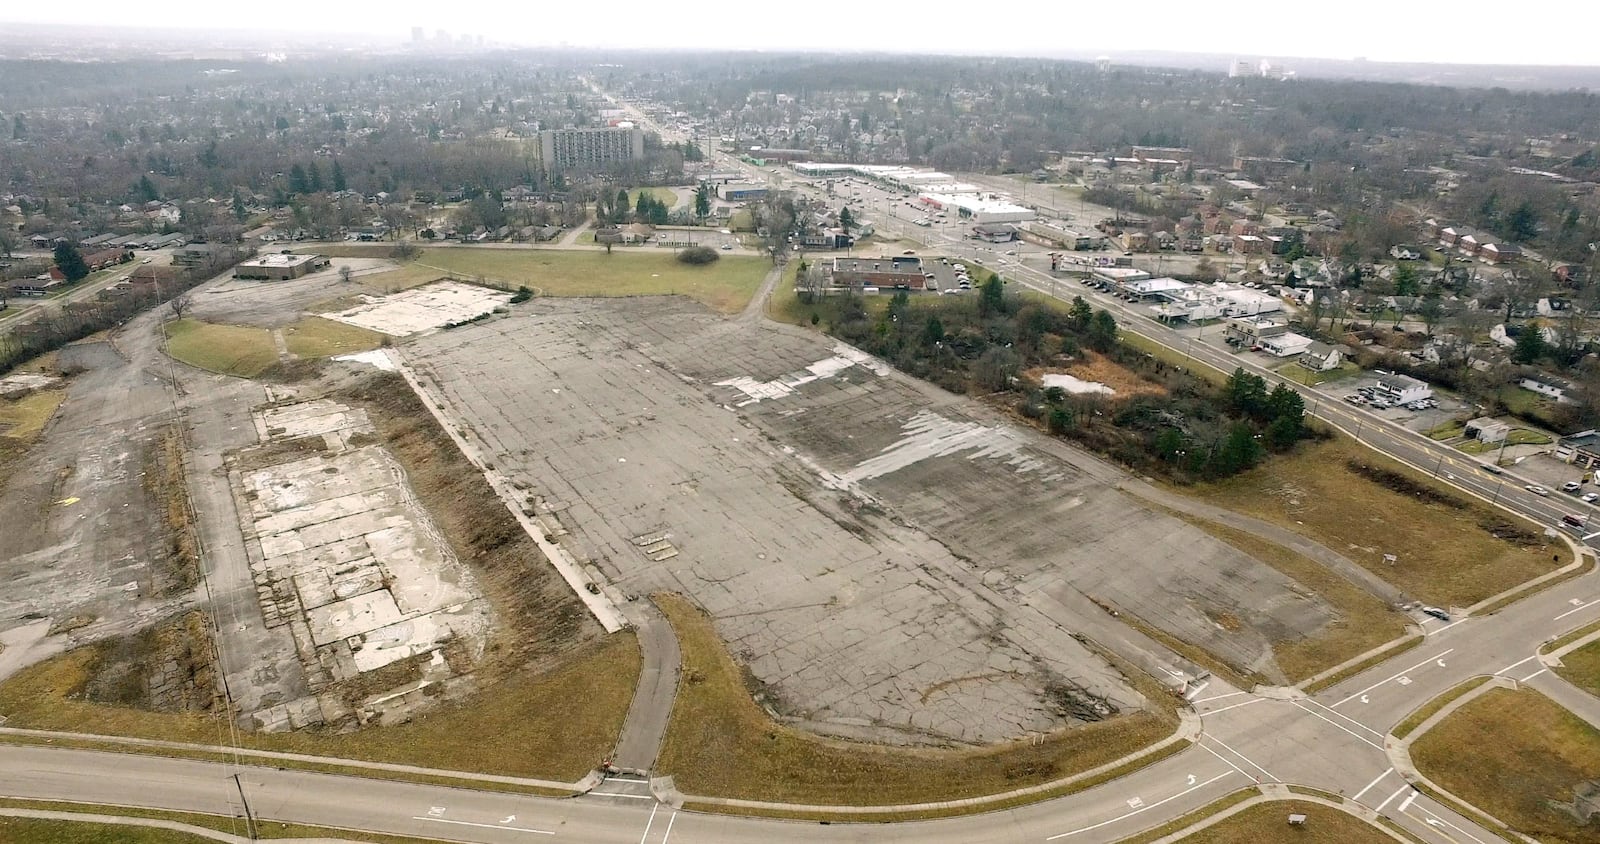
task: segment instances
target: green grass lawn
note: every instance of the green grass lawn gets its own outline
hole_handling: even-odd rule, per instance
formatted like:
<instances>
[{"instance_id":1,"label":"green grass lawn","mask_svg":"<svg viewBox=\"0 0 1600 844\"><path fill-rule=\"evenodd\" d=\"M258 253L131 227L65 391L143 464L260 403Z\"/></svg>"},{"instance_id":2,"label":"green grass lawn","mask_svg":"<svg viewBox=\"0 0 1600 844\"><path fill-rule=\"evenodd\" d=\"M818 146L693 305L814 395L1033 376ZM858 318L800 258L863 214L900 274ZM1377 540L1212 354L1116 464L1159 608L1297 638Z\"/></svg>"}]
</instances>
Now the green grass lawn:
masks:
<instances>
[{"instance_id":1,"label":"green grass lawn","mask_svg":"<svg viewBox=\"0 0 1600 844\"><path fill-rule=\"evenodd\" d=\"M248 378L255 377L277 362L278 358L270 333L267 329L207 323L192 319L181 319L166 324L168 352L175 359L206 370Z\"/></svg>"},{"instance_id":2,"label":"green grass lawn","mask_svg":"<svg viewBox=\"0 0 1600 844\"><path fill-rule=\"evenodd\" d=\"M510 290L526 284L545 296L625 296L679 294L689 296L722 313L736 313L747 305L772 263L759 257L722 255L714 264L696 266L679 262L673 250L646 248L613 252L503 249L434 248L426 250L419 262L472 279L482 277L487 283Z\"/></svg>"},{"instance_id":3,"label":"green grass lawn","mask_svg":"<svg viewBox=\"0 0 1600 844\"><path fill-rule=\"evenodd\" d=\"M1358 374L1362 371L1359 366L1351 362L1344 362L1333 369L1320 372L1314 372L1296 363L1291 363L1276 370L1277 373L1294 382L1309 386L1313 386L1338 380Z\"/></svg>"},{"instance_id":4,"label":"green grass lawn","mask_svg":"<svg viewBox=\"0 0 1600 844\"><path fill-rule=\"evenodd\" d=\"M322 357L354 353L379 348L385 336L378 332L317 317L307 317L283 329L287 347L291 353L301 357Z\"/></svg>"},{"instance_id":5,"label":"green grass lawn","mask_svg":"<svg viewBox=\"0 0 1600 844\"><path fill-rule=\"evenodd\" d=\"M1575 786L1600 778L1600 732L1552 701L1532 690L1493 689L1462 707L1413 742L1410 753L1419 770L1442 787L1530 837L1549 842L1600 842L1600 825L1579 823L1572 815L1552 805L1573 800Z\"/></svg>"}]
</instances>

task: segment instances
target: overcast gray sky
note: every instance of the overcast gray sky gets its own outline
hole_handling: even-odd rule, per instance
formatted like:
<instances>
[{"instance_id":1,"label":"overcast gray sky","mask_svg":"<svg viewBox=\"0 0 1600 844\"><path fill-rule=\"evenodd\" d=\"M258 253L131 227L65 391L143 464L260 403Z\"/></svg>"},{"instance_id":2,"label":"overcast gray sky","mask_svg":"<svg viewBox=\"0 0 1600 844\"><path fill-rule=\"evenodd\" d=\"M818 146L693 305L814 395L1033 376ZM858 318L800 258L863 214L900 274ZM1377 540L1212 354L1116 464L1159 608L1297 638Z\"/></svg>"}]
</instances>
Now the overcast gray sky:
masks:
<instances>
[{"instance_id":1,"label":"overcast gray sky","mask_svg":"<svg viewBox=\"0 0 1600 844\"><path fill-rule=\"evenodd\" d=\"M1115 54L1120 50L1164 50L1237 54L1243 57L1309 57L1494 64L1600 64L1594 41L1600 25L1600 0L1537 0L1518 4L1495 0L1236 0L1215 4L1185 0L1138 0L1122 3L1023 0L1007 3L978 3L953 0L883 0L865 5L828 1L788 4L731 0L566 2L546 0L488 0L459 4L423 0L277 0L267 3L240 3L223 0L165 0L156 4L109 0L9 4L0 19L16 22L277 30L308 29L366 33L395 40L407 39L412 25L486 37L504 43L571 46L868 50L1046 54L1065 51Z\"/></svg>"}]
</instances>

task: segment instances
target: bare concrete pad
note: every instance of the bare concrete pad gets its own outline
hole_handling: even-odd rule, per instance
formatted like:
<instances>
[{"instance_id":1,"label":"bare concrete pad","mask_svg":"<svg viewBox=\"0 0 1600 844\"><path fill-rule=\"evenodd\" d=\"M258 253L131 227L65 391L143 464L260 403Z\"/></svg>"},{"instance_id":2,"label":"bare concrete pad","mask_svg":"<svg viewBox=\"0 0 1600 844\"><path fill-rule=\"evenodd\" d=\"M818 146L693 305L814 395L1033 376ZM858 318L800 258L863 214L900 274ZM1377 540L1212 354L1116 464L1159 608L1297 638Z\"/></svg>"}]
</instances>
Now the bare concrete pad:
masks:
<instances>
[{"instance_id":1,"label":"bare concrete pad","mask_svg":"<svg viewBox=\"0 0 1600 844\"><path fill-rule=\"evenodd\" d=\"M491 312L509 302L511 295L459 282L439 281L384 297L366 297L367 303L344 311L320 314L325 318L401 337L440 328L449 324L463 322Z\"/></svg>"},{"instance_id":2,"label":"bare concrete pad","mask_svg":"<svg viewBox=\"0 0 1600 844\"><path fill-rule=\"evenodd\" d=\"M234 474L247 534L251 567L269 626L286 625L295 633L313 694L257 713L255 722L265 729L284 728L345 715L321 693L332 682L354 679L404 659L435 653L425 670L426 678L369 695L357 717L381 717L389 706L414 711L422 687L454 676L450 664L441 658L444 647L454 647L472 661L481 655L492 618L472 575L455 557L409 489L400 467L383 447L357 445L355 436L374 434L364 412L323 399L262 408L254 420L265 444L321 436L327 450Z\"/></svg>"}]
</instances>

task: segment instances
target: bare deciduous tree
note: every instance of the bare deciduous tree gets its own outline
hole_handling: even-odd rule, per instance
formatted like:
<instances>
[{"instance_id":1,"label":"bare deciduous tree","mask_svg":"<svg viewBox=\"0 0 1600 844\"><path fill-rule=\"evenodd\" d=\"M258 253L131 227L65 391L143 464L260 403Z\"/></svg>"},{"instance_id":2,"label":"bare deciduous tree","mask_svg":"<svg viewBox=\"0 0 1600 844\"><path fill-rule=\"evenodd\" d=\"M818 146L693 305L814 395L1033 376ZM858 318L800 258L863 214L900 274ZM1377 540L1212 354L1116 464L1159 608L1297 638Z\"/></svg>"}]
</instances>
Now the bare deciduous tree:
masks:
<instances>
[{"instance_id":1,"label":"bare deciduous tree","mask_svg":"<svg viewBox=\"0 0 1600 844\"><path fill-rule=\"evenodd\" d=\"M167 304L170 311L174 318L182 320L191 309L191 300L188 293L182 293L169 300Z\"/></svg>"}]
</instances>

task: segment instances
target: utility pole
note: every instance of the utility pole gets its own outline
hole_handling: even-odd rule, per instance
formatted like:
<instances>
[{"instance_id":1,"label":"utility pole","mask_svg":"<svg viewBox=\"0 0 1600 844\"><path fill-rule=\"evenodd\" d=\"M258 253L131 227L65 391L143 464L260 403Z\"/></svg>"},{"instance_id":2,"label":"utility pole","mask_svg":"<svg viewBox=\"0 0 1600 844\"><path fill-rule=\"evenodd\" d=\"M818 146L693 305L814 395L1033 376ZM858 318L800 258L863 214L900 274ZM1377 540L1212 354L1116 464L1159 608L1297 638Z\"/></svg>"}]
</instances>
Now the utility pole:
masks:
<instances>
[{"instance_id":1,"label":"utility pole","mask_svg":"<svg viewBox=\"0 0 1600 844\"><path fill-rule=\"evenodd\" d=\"M233 777L241 799L241 803L245 813L247 838L251 840L256 840L258 836L255 822L246 798L242 783L241 775L237 772Z\"/></svg>"}]
</instances>

